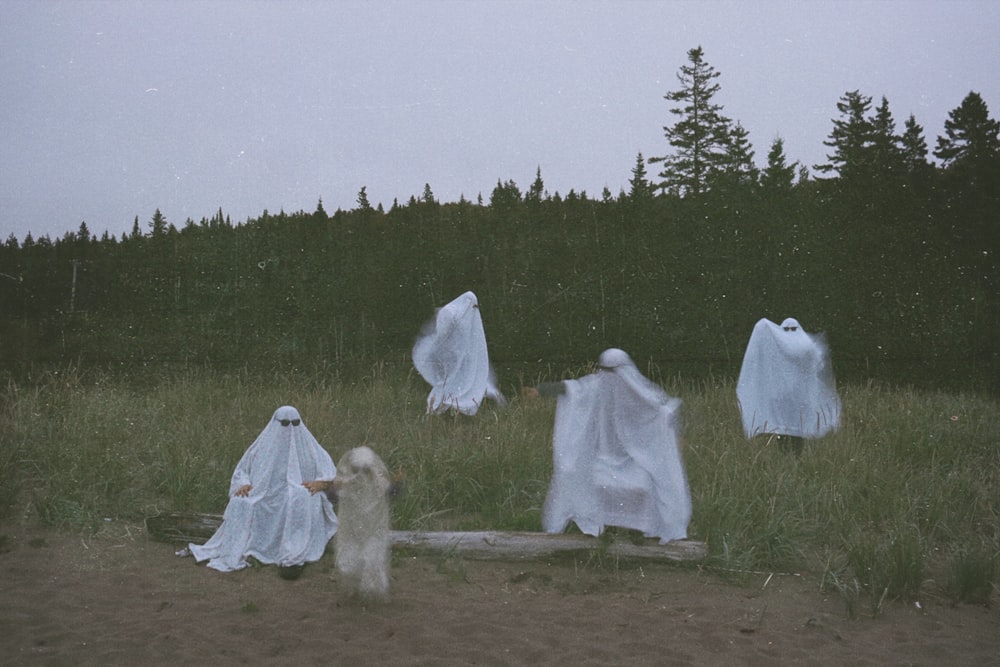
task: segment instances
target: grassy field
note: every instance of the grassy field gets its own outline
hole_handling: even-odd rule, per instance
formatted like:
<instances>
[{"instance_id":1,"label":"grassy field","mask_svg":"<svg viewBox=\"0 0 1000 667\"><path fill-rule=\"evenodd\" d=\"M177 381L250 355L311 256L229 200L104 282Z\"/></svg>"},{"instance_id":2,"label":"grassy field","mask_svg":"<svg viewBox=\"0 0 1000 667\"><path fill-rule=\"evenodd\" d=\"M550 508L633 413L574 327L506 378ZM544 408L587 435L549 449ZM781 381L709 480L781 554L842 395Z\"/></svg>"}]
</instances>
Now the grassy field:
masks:
<instances>
[{"instance_id":1,"label":"grassy field","mask_svg":"<svg viewBox=\"0 0 1000 667\"><path fill-rule=\"evenodd\" d=\"M201 370L155 371L125 379L71 369L46 373L27 383L6 382L0 418L0 519L87 530L107 519L138 520L162 511L223 512L230 476L237 461L280 404L295 404L312 432L336 460L345 450L363 443L376 449L392 470L405 475L405 493L394 505L394 528L425 530L540 530L540 512L551 473L551 435L555 405L550 401L527 401L513 395L507 408L485 407L475 418L425 416L426 385L415 372L378 365L358 374L321 373L258 375ZM733 379L689 381L667 377L660 380L669 393L684 399L685 459L694 507L689 536L709 544L709 566L721 572L810 571L822 574L823 587L841 594L851 614L864 604L876 615L885 602L935 592L959 601L988 603L996 588L1000 563L1000 403L981 395L932 393L873 384L841 386L844 420L838 434L808 443L799 457L766 440L748 442L742 435Z\"/></svg>"}]
</instances>

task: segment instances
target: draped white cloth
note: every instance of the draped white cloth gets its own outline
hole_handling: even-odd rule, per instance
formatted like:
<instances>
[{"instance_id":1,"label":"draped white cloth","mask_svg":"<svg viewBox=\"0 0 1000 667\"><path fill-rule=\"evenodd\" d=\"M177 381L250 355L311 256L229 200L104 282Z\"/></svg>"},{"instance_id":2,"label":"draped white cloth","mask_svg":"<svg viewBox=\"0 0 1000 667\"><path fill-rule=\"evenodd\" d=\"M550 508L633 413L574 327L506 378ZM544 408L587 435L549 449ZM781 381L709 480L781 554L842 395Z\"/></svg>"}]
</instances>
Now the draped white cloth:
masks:
<instances>
[{"instance_id":1,"label":"draped white cloth","mask_svg":"<svg viewBox=\"0 0 1000 667\"><path fill-rule=\"evenodd\" d=\"M475 415L486 397L504 405L505 400L498 388L494 374L490 366L485 333L476 295L470 290L436 311L435 316L424 327L417 339L412 351L413 364L421 375L432 387L427 399L427 414L438 414L453 410L468 415Z\"/></svg>"},{"instance_id":2,"label":"draped white cloth","mask_svg":"<svg viewBox=\"0 0 1000 667\"><path fill-rule=\"evenodd\" d=\"M597 536L609 525L639 530L646 536L659 538L661 543L685 538L691 514L690 493L681 454L679 414L681 401L668 395L657 385L643 376L626 353L617 349L608 349L599 358L600 371L579 379L564 381L565 392L558 398L553 439L554 472L542 514L543 529L551 533L562 532L570 521L574 521L583 533Z\"/></svg>"},{"instance_id":3,"label":"draped white cloth","mask_svg":"<svg viewBox=\"0 0 1000 667\"><path fill-rule=\"evenodd\" d=\"M785 319L780 326L765 318L756 323L749 339L737 385L737 392L745 434L749 438L762 434L769 433L813 439L821 437L839 428L841 408L827 346L823 337L806 333L794 318Z\"/></svg>"},{"instance_id":4,"label":"draped white cloth","mask_svg":"<svg viewBox=\"0 0 1000 667\"><path fill-rule=\"evenodd\" d=\"M293 566L319 560L337 529L338 521L330 501L323 492L312 494L303 486L304 482L335 479L336 468L331 458L309 431L294 407L284 406L277 409L271 420L243 455L232 476L229 491L230 499L221 524L213 536L203 545L190 544L189 548L197 561L209 560L208 567L223 571L239 570L247 566L250 555L262 563ZM236 491L248 483L252 488L246 497L235 496Z\"/></svg>"}]
</instances>

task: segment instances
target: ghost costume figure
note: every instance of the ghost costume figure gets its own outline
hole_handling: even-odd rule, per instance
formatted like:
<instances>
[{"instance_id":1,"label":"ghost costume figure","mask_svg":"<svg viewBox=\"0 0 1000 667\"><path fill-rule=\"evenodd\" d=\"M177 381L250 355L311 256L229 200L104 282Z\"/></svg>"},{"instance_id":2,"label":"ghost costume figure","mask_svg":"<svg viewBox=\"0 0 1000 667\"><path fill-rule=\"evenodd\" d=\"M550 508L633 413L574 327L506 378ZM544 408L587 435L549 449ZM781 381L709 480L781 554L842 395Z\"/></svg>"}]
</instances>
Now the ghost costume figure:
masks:
<instances>
[{"instance_id":1,"label":"ghost costume figure","mask_svg":"<svg viewBox=\"0 0 1000 667\"><path fill-rule=\"evenodd\" d=\"M749 439L762 434L775 434L807 439L819 438L839 428L841 404L836 388L827 346L822 336L807 334L795 319L787 318L779 325L765 318L757 322L749 339L737 385L737 392L745 434Z\"/></svg>"},{"instance_id":2,"label":"ghost costume figure","mask_svg":"<svg viewBox=\"0 0 1000 667\"><path fill-rule=\"evenodd\" d=\"M412 353L414 365L421 375L432 387L427 400L427 414L439 414L452 410L467 415L475 415L485 398L490 398L504 405L505 400L498 388L490 366L484 329L476 295L470 290L436 311L434 318L427 323L416 341Z\"/></svg>"},{"instance_id":3,"label":"ghost costume figure","mask_svg":"<svg viewBox=\"0 0 1000 667\"><path fill-rule=\"evenodd\" d=\"M390 519L389 496L392 485L388 471L384 463L373 450L366 446L350 449L338 463L339 475L333 485L337 495L340 527L334 543L336 567L347 592L368 599L386 599L389 591Z\"/></svg>"},{"instance_id":4,"label":"ghost costume figure","mask_svg":"<svg viewBox=\"0 0 1000 667\"><path fill-rule=\"evenodd\" d=\"M338 521L330 501L324 493L315 493L336 477L336 469L332 459L308 430L295 407L284 406L276 410L271 420L241 458L231 478L230 499L221 524L213 536L203 545L188 545L197 562L208 560L208 567L221 571L233 571L246 567L251 556L262 563L290 567L319 560L337 529Z\"/></svg>"},{"instance_id":5,"label":"ghost costume figure","mask_svg":"<svg viewBox=\"0 0 1000 667\"><path fill-rule=\"evenodd\" d=\"M680 449L679 418L680 400L669 396L657 385L643 376L626 352L610 348L600 355L598 372L579 379L560 382L553 438L554 472L543 510L542 520L544 531L552 533L562 532L572 520L583 533L596 536L608 525L640 530L647 537L657 537L661 543L686 538L691 512L691 500Z\"/></svg>"}]
</instances>

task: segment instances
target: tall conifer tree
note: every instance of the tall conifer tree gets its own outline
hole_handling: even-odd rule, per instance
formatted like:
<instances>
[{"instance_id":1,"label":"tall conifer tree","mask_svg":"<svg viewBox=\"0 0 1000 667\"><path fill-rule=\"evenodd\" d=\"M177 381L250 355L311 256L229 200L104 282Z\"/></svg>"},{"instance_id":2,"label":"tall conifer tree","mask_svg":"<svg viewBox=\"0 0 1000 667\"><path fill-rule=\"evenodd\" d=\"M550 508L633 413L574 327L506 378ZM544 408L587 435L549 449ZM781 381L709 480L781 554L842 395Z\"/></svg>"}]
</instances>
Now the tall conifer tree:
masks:
<instances>
[{"instance_id":1,"label":"tall conifer tree","mask_svg":"<svg viewBox=\"0 0 1000 667\"><path fill-rule=\"evenodd\" d=\"M632 177L629 181L630 187L629 194L629 198L632 202L637 204L645 202L653 198L655 187L648 181L645 165L645 161L641 152L639 152L636 159L636 163L631 172Z\"/></svg>"},{"instance_id":2,"label":"tall conifer tree","mask_svg":"<svg viewBox=\"0 0 1000 667\"><path fill-rule=\"evenodd\" d=\"M764 190L771 192L786 192L792 189L798 161L788 165L784 150L784 141L780 136L773 141L768 154L767 166L761 175L761 185Z\"/></svg>"},{"instance_id":3,"label":"tall conifer tree","mask_svg":"<svg viewBox=\"0 0 1000 667\"><path fill-rule=\"evenodd\" d=\"M908 173L918 173L927 171L930 166L927 159L928 155L928 147L923 133L923 129L916 121L912 113L904 124L904 131L900 138L901 157L904 167Z\"/></svg>"},{"instance_id":4,"label":"tall conifer tree","mask_svg":"<svg viewBox=\"0 0 1000 667\"><path fill-rule=\"evenodd\" d=\"M872 122L867 116L871 106L871 97L865 96L856 90L845 93L836 105L841 117L833 120L834 127L824 145L831 147L834 152L826 157L830 162L813 167L825 175L835 171L841 179L847 179L867 177L871 172L870 153L874 134Z\"/></svg>"},{"instance_id":5,"label":"tall conifer tree","mask_svg":"<svg viewBox=\"0 0 1000 667\"><path fill-rule=\"evenodd\" d=\"M990 118L986 103L978 93L970 92L964 99L959 107L951 111L945 122L945 135L937 137L937 146L933 154L940 159L945 169L959 169L972 172L995 171L1000 157L1000 122Z\"/></svg>"},{"instance_id":6,"label":"tall conifer tree","mask_svg":"<svg viewBox=\"0 0 1000 667\"><path fill-rule=\"evenodd\" d=\"M715 103L713 99L720 89L720 85L714 81L721 75L703 59L703 49L699 46L688 51L689 65L682 66L678 75L681 89L666 93L665 99L678 105L669 109L678 119L677 123L663 128L666 138L675 152L671 155L650 158L650 164L663 163L663 170L658 174L662 181L656 185L661 190L680 195L696 195L707 190L712 176L719 171L726 162L729 136L729 119L722 115L723 106Z\"/></svg>"}]
</instances>

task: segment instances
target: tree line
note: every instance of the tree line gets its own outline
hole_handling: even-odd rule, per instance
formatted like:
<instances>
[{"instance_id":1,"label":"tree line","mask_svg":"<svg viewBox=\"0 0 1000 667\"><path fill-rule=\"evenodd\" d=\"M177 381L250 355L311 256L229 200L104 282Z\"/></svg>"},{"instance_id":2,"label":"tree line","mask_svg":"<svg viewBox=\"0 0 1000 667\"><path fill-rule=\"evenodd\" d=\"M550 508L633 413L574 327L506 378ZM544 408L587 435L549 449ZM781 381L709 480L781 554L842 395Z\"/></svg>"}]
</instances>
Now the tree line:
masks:
<instances>
[{"instance_id":1,"label":"tree line","mask_svg":"<svg viewBox=\"0 0 1000 667\"><path fill-rule=\"evenodd\" d=\"M429 185L407 202L373 207L363 186L353 209L327 213L320 199L314 212L268 213L234 224L223 212L176 227L158 211L121 238L93 235L85 223L58 240L10 237L0 248L0 364L10 372L66 360L130 368L156 362L279 367L384 360L405 362L415 336L434 309L471 288L479 297L493 359L499 367L541 363L569 369L591 361L607 346L623 347L638 360L655 362L662 371L736 373L752 326L760 318L797 317L808 331L826 332L839 376L975 385L995 390L1000 376L999 222L1000 128L977 93L971 91L949 115L930 160L925 133L911 114L898 131L888 103L848 90L837 103L826 163L809 167L788 161L780 137L771 142L765 167L757 169L747 132L715 103L719 75L696 47L678 74L679 89L666 94L673 122L663 128L669 149L662 157L637 157L625 191L549 193L539 170L524 192L513 179L499 180L486 200L439 203Z\"/></svg>"}]
</instances>

